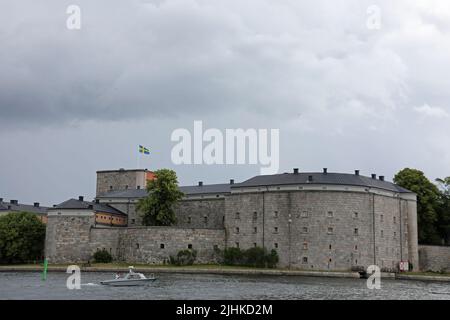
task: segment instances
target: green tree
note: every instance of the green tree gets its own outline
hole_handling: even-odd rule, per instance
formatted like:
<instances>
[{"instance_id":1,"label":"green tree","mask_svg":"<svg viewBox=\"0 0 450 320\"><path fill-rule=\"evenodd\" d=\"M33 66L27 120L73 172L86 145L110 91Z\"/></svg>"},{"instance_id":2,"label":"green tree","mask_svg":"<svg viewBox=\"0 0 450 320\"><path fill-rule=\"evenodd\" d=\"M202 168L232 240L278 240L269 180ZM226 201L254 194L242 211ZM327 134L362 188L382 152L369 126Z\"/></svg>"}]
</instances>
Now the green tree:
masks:
<instances>
[{"instance_id":1,"label":"green tree","mask_svg":"<svg viewBox=\"0 0 450 320\"><path fill-rule=\"evenodd\" d=\"M439 205L440 196L440 192L436 185L431 182L424 174L421 170L406 168L397 173L394 178L394 182L398 185L411 191L417 194L417 206L418 228L418 242L424 244L439 244L441 240L436 224L438 220L437 209Z\"/></svg>"},{"instance_id":2,"label":"green tree","mask_svg":"<svg viewBox=\"0 0 450 320\"><path fill-rule=\"evenodd\" d=\"M161 169L154 172L155 174L155 179L148 182L147 186L148 196L140 200L137 206L137 208L143 216L143 224L147 226L168 226L172 225L176 222L176 218L174 210L174 205L185 195L179 190L177 177L175 171L168 169Z\"/></svg>"},{"instance_id":3,"label":"green tree","mask_svg":"<svg viewBox=\"0 0 450 320\"><path fill-rule=\"evenodd\" d=\"M25 212L11 213L0 217L0 263L21 263L33 260L39 259L43 254L45 239L46 226L37 218L35 214Z\"/></svg>"},{"instance_id":4,"label":"green tree","mask_svg":"<svg viewBox=\"0 0 450 320\"><path fill-rule=\"evenodd\" d=\"M450 245L450 177L447 177L443 179L436 179L440 190L440 197L439 206L437 210L437 225L438 231L445 244Z\"/></svg>"}]
</instances>

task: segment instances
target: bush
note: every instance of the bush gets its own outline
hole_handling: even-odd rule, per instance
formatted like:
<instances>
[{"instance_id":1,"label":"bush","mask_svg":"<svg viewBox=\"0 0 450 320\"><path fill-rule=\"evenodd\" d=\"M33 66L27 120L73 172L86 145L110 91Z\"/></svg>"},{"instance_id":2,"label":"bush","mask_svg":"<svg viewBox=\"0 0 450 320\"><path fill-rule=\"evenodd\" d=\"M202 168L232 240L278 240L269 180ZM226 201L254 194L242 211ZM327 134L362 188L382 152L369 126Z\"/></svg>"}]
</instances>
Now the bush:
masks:
<instances>
[{"instance_id":1,"label":"bush","mask_svg":"<svg viewBox=\"0 0 450 320\"><path fill-rule=\"evenodd\" d=\"M30 261L40 260L43 254L46 228L44 224L37 218L35 214L26 212L19 212L17 213L10 213L0 217L0 263L22 263Z\"/></svg>"},{"instance_id":2,"label":"bush","mask_svg":"<svg viewBox=\"0 0 450 320\"><path fill-rule=\"evenodd\" d=\"M93 257L95 262L98 263L109 263L113 260L111 255L104 247L102 250L98 250L94 253Z\"/></svg>"},{"instance_id":3,"label":"bush","mask_svg":"<svg viewBox=\"0 0 450 320\"><path fill-rule=\"evenodd\" d=\"M223 255L223 260L225 265L244 266L263 268L275 268L279 260L276 250L272 250L268 254L267 250L260 247L255 247L247 250L242 250L238 248L228 248L224 250Z\"/></svg>"},{"instance_id":4,"label":"bush","mask_svg":"<svg viewBox=\"0 0 450 320\"><path fill-rule=\"evenodd\" d=\"M195 261L197 253L195 250L185 249L187 250L183 250L179 251L176 257L171 256L169 261L170 263L171 264L180 266L193 265Z\"/></svg>"}]
</instances>

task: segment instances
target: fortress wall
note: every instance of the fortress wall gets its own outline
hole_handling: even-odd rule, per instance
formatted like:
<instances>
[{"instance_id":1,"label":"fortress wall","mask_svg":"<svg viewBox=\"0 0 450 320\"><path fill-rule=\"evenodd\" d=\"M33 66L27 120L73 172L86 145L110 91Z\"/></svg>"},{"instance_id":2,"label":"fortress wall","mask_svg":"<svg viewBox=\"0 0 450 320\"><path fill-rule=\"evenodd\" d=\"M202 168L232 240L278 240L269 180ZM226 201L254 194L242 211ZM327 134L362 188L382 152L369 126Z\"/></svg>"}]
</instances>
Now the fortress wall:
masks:
<instances>
[{"instance_id":1,"label":"fortress wall","mask_svg":"<svg viewBox=\"0 0 450 320\"><path fill-rule=\"evenodd\" d=\"M182 228L211 228L216 229L223 228L224 226L223 218L225 213L225 200L223 199L188 200L180 201L174 209L176 214L177 221L175 226Z\"/></svg>"},{"instance_id":2,"label":"fortress wall","mask_svg":"<svg viewBox=\"0 0 450 320\"><path fill-rule=\"evenodd\" d=\"M450 246L437 246L419 245L419 263L421 271L432 271L436 272L445 271L450 271Z\"/></svg>"},{"instance_id":3,"label":"fortress wall","mask_svg":"<svg viewBox=\"0 0 450 320\"><path fill-rule=\"evenodd\" d=\"M232 194L226 198L226 210L225 227L227 231L227 246L248 249L255 245L277 250L280 260L279 266L304 269L337 270L349 270L353 266L366 266L376 264L381 268L396 268L399 261L408 259L408 241L403 233L406 228L407 211L400 218L401 202L397 198L372 194L367 192L335 191L324 191L292 191L241 193Z\"/></svg>"},{"instance_id":4,"label":"fortress wall","mask_svg":"<svg viewBox=\"0 0 450 320\"><path fill-rule=\"evenodd\" d=\"M71 263L86 262L91 259L91 254L90 245L91 239L90 229L96 219L93 212L88 215L85 213L78 213L78 216L74 215L66 216L49 215L48 219L46 237L45 255L50 263Z\"/></svg>"},{"instance_id":5,"label":"fortress wall","mask_svg":"<svg viewBox=\"0 0 450 320\"><path fill-rule=\"evenodd\" d=\"M163 264L169 261L170 256L176 256L180 250L188 249L188 245L192 245L192 249L197 250L197 256L196 263L211 263L216 261L216 256L214 250L214 245L223 250L225 243L225 231L222 229L191 229L171 227L142 227L138 228L126 228L121 231L118 250L118 259L130 262L154 264ZM160 245L164 245L163 249Z\"/></svg>"}]
</instances>

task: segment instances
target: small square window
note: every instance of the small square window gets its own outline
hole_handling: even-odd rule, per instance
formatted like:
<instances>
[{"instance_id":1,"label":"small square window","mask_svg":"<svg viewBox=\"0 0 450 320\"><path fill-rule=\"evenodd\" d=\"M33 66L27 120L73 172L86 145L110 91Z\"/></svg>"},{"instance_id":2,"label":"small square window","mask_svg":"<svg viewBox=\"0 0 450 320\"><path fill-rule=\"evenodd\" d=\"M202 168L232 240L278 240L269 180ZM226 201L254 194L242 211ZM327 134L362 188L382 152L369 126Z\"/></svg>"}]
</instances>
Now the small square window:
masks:
<instances>
[{"instance_id":1,"label":"small square window","mask_svg":"<svg viewBox=\"0 0 450 320\"><path fill-rule=\"evenodd\" d=\"M334 227L328 227L327 232L329 234L333 234L334 229L332 228Z\"/></svg>"},{"instance_id":2,"label":"small square window","mask_svg":"<svg viewBox=\"0 0 450 320\"><path fill-rule=\"evenodd\" d=\"M257 231L257 227L254 227L254 232L256 235Z\"/></svg>"},{"instance_id":3,"label":"small square window","mask_svg":"<svg viewBox=\"0 0 450 320\"><path fill-rule=\"evenodd\" d=\"M356 244L354 247L355 252L356 251L358 250L358 246Z\"/></svg>"},{"instance_id":4,"label":"small square window","mask_svg":"<svg viewBox=\"0 0 450 320\"><path fill-rule=\"evenodd\" d=\"M240 219L240 213L238 212L236 212L235 217L236 219Z\"/></svg>"},{"instance_id":5,"label":"small square window","mask_svg":"<svg viewBox=\"0 0 450 320\"><path fill-rule=\"evenodd\" d=\"M394 225L396 222L396 217L394 215L393 219Z\"/></svg>"},{"instance_id":6,"label":"small square window","mask_svg":"<svg viewBox=\"0 0 450 320\"><path fill-rule=\"evenodd\" d=\"M303 243L303 248L304 250L308 250L308 243L306 242Z\"/></svg>"},{"instance_id":7,"label":"small square window","mask_svg":"<svg viewBox=\"0 0 450 320\"><path fill-rule=\"evenodd\" d=\"M332 245L330 244L329 246L329 250L332 250Z\"/></svg>"},{"instance_id":8,"label":"small square window","mask_svg":"<svg viewBox=\"0 0 450 320\"><path fill-rule=\"evenodd\" d=\"M136 243L136 248L139 249L140 245L139 247L139 243Z\"/></svg>"},{"instance_id":9,"label":"small square window","mask_svg":"<svg viewBox=\"0 0 450 320\"><path fill-rule=\"evenodd\" d=\"M235 244L237 249L238 247L239 249L239 242L236 242Z\"/></svg>"},{"instance_id":10,"label":"small square window","mask_svg":"<svg viewBox=\"0 0 450 320\"><path fill-rule=\"evenodd\" d=\"M384 220L384 215L380 215L380 221L383 222Z\"/></svg>"},{"instance_id":11,"label":"small square window","mask_svg":"<svg viewBox=\"0 0 450 320\"><path fill-rule=\"evenodd\" d=\"M238 226L237 228L236 226L235 231L238 235L240 231L239 227Z\"/></svg>"},{"instance_id":12,"label":"small square window","mask_svg":"<svg viewBox=\"0 0 450 320\"><path fill-rule=\"evenodd\" d=\"M278 233L278 227L274 227L274 233Z\"/></svg>"},{"instance_id":13,"label":"small square window","mask_svg":"<svg viewBox=\"0 0 450 320\"><path fill-rule=\"evenodd\" d=\"M204 223L207 224L208 222L208 217L206 216L204 216Z\"/></svg>"},{"instance_id":14,"label":"small square window","mask_svg":"<svg viewBox=\"0 0 450 320\"><path fill-rule=\"evenodd\" d=\"M165 246L162 242L160 245L160 249L164 249L165 247Z\"/></svg>"},{"instance_id":15,"label":"small square window","mask_svg":"<svg viewBox=\"0 0 450 320\"><path fill-rule=\"evenodd\" d=\"M253 244L255 248L257 247L257 243L255 243Z\"/></svg>"},{"instance_id":16,"label":"small square window","mask_svg":"<svg viewBox=\"0 0 450 320\"><path fill-rule=\"evenodd\" d=\"M191 224L192 220L193 219L189 216L187 220L187 223L190 224Z\"/></svg>"},{"instance_id":17,"label":"small square window","mask_svg":"<svg viewBox=\"0 0 450 320\"><path fill-rule=\"evenodd\" d=\"M303 227L302 230L303 233L308 233L308 228L307 227Z\"/></svg>"},{"instance_id":18,"label":"small square window","mask_svg":"<svg viewBox=\"0 0 450 320\"><path fill-rule=\"evenodd\" d=\"M334 217L332 216L334 215L332 211L328 211L327 213L327 217L330 218Z\"/></svg>"},{"instance_id":19,"label":"small square window","mask_svg":"<svg viewBox=\"0 0 450 320\"><path fill-rule=\"evenodd\" d=\"M359 229L358 228L354 228L354 235L359 235Z\"/></svg>"},{"instance_id":20,"label":"small square window","mask_svg":"<svg viewBox=\"0 0 450 320\"><path fill-rule=\"evenodd\" d=\"M304 264L308 263L308 258L307 257L303 257L302 261Z\"/></svg>"},{"instance_id":21,"label":"small square window","mask_svg":"<svg viewBox=\"0 0 450 320\"><path fill-rule=\"evenodd\" d=\"M131 219L131 224L135 224L135 219Z\"/></svg>"},{"instance_id":22,"label":"small square window","mask_svg":"<svg viewBox=\"0 0 450 320\"><path fill-rule=\"evenodd\" d=\"M354 212L353 214L353 218L357 219L359 216L358 212Z\"/></svg>"},{"instance_id":23,"label":"small square window","mask_svg":"<svg viewBox=\"0 0 450 320\"><path fill-rule=\"evenodd\" d=\"M274 218L278 218L278 211L274 211Z\"/></svg>"},{"instance_id":24,"label":"small square window","mask_svg":"<svg viewBox=\"0 0 450 320\"><path fill-rule=\"evenodd\" d=\"M308 211L302 211L301 216L303 218L308 218L308 215L309 217Z\"/></svg>"},{"instance_id":25,"label":"small square window","mask_svg":"<svg viewBox=\"0 0 450 320\"><path fill-rule=\"evenodd\" d=\"M253 212L253 220L256 220L258 218L258 214L255 210L255 212Z\"/></svg>"},{"instance_id":26,"label":"small square window","mask_svg":"<svg viewBox=\"0 0 450 320\"><path fill-rule=\"evenodd\" d=\"M398 233L394 232L394 240L396 238L397 234Z\"/></svg>"},{"instance_id":27,"label":"small square window","mask_svg":"<svg viewBox=\"0 0 450 320\"><path fill-rule=\"evenodd\" d=\"M278 248L278 243L274 243L274 247L277 248Z\"/></svg>"},{"instance_id":28,"label":"small square window","mask_svg":"<svg viewBox=\"0 0 450 320\"><path fill-rule=\"evenodd\" d=\"M384 232L385 231L381 230L381 235L382 239L384 236Z\"/></svg>"},{"instance_id":29,"label":"small square window","mask_svg":"<svg viewBox=\"0 0 450 320\"><path fill-rule=\"evenodd\" d=\"M192 244L188 244L188 249L192 249L193 247L193 245Z\"/></svg>"}]
</instances>

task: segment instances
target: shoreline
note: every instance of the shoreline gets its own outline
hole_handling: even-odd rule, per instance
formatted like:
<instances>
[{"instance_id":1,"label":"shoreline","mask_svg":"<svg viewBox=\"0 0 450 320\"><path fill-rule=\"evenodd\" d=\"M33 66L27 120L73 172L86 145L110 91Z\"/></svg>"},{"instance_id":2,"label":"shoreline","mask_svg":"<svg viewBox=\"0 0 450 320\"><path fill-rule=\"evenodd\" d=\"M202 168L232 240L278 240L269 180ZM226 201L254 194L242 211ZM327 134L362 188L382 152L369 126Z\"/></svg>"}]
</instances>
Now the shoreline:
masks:
<instances>
[{"instance_id":1,"label":"shoreline","mask_svg":"<svg viewBox=\"0 0 450 320\"><path fill-rule=\"evenodd\" d=\"M220 266L214 265L198 265L182 267L172 266L148 266L136 265L134 269L137 272L167 273L190 274L238 275L285 276L300 276L330 278L349 278L360 279L359 272L345 271L316 271L298 270L276 269L263 269L243 267ZM420 274L406 274L382 273L381 277L385 279L400 280L432 281L441 282L450 282L450 275ZM89 266L80 266L81 272L127 272L129 267L124 265L104 264ZM7 272L43 272L43 266L39 265L0 265L0 273ZM48 272L66 272L68 265L52 265L48 266Z\"/></svg>"}]
</instances>

